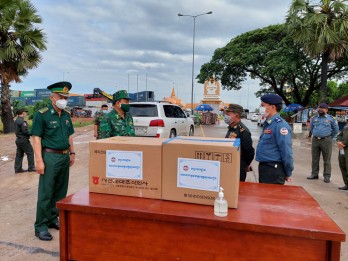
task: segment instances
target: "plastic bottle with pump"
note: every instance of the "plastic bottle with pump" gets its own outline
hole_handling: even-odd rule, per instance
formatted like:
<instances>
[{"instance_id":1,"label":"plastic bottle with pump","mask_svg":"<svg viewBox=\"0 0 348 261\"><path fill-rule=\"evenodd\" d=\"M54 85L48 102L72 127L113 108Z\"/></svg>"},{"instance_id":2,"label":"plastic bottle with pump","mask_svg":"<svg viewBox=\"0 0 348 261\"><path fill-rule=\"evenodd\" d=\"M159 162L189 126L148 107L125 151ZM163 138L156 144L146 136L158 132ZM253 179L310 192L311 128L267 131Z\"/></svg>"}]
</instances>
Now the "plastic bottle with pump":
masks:
<instances>
[{"instance_id":1,"label":"plastic bottle with pump","mask_svg":"<svg viewBox=\"0 0 348 261\"><path fill-rule=\"evenodd\" d=\"M228 203L226 199L224 197L223 189L224 188L220 187L220 191L218 194L218 198L215 199L214 206L214 214L217 216L222 217L226 217L228 214Z\"/></svg>"}]
</instances>

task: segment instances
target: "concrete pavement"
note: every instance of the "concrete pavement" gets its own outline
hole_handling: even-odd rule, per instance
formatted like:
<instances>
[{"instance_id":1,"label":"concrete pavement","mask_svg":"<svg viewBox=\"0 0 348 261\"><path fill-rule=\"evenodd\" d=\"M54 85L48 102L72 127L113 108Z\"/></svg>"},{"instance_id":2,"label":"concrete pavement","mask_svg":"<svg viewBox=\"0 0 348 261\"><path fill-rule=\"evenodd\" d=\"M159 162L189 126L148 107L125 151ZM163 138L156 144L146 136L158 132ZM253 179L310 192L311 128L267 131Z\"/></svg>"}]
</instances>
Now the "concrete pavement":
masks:
<instances>
[{"instance_id":1,"label":"concrete pavement","mask_svg":"<svg viewBox=\"0 0 348 261\"><path fill-rule=\"evenodd\" d=\"M38 179L38 173L28 173L14 174L15 140L14 135L0 135L0 157L7 156L7 161L0 160L0 215L1 219L0 226L0 260L10 261L15 260L59 260L59 231L51 230L54 240L47 242L38 240L34 235L33 223L35 219ZM293 141L293 145L295 161L294 181L286 185L303 186L317 201L330 217L340 226L343 231L348 232L348 192L337 190L343 184L337 160L338 150L333 144L332 167L332 174L331 183L327 184L323 182L322 173L319 180L310 181L306 179L311 169L311 143L301 135L297 135ZM89 155L88 142L93 139L93 125L77 129L74 135L76 156L76 162L71 171L68 195L88 186L88 163ZM223 122L219 125L203 126L196 128L195 136L224 137L228 128ZM245 123L251 131L255 148L261 129L254 123L245 119ZM343 242L341 260L348 260L348 244ZM248 174L247 181L254 181L253 174ZM253 162L253 166L257 175L257 162ZM23 166L26 170L26 158Z\"/></svg>"}]
</instances>

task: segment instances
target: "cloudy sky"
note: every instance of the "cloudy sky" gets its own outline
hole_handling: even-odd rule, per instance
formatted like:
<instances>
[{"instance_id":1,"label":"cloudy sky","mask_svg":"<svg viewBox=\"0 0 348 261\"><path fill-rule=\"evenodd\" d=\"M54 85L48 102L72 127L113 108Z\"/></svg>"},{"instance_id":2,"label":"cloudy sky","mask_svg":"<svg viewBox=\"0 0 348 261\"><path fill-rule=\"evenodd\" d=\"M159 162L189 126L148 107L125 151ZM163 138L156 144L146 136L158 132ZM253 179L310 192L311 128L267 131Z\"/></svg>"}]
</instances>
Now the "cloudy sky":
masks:
<instances>
[{"instance_id":1,"label":"cloudy sky","mask_svg":"<svg viewBox=\"0 0 348 261\"><path fill-rule=\"evenodd\" d=\"M169 95L173 86L185 103L191 101L193 19L189 17L178 17L178 13L196 15L210 11L214 13L196 18L195 63L195 75L199 73L200 66L211 59L215 49L224 46L234 37L245 32L273 24L284 22L291 0L174 0L170 1L148 0L135 0L131 1L121 0L31 0L44 22L38 27L43 29L47 36L47 51L43 53L43 61L37 69L30 71L21 84L12 84L12 89L21 90L32 90L36 88L44 88L50 84L64 79L73 83L73 93L92 93L93 88L98 87L111 94L120 89L127 89L131 92L137 92L137 74L138 76L138 90L142 91L146 89L155 91L156 100ZM253 110L260 103L253 93L259 89L257 81L247 81L241 91L222 91L222 101L239 103ZM195 103L202 98L203 88L201 84L195 83Z\"/></svg>"}]
</instances>

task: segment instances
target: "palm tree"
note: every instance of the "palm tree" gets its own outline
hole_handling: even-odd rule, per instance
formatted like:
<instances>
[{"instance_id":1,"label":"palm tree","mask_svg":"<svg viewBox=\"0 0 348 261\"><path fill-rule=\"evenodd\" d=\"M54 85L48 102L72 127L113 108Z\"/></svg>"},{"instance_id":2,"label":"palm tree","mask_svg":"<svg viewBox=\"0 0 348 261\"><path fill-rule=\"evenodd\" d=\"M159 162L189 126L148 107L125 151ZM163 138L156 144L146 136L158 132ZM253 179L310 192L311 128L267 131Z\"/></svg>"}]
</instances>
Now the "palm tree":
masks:
<instances>
[{"instance_id":1,"label":"palm tree","mask_svg":"<svg viewBox=\"0 0 348 261\"><path fill-rule=\"evenodd\" d=\"M14 131L14 123L10 100L10 82L22 82L20 77L27 74L29 69L36 68L41 61L40 51L46 50L46 45L45 34L33 25L40 24L42 20L34 6L27 0L0 0L0 69L1 91L1 104L0 108L1 120L3 124L4 133L9 133Z\"/></svg>"},{"instance_id":2,"label":"palm tree","mask_svg":"<svg viewBox=\"0 0 348 261\"><path fill-rule=\"evenodd\" d=\"M311 5L308 0L293 0L287 17L287 24L289 32L297 43L303 46L306 53L312 57L321 57L321 78L320 101L325 102L327 91L327 75L329 63L347 54L348 34L348 9L346 4L347 0L323 0L311 1Z\"/></svg>"}]
</instances>

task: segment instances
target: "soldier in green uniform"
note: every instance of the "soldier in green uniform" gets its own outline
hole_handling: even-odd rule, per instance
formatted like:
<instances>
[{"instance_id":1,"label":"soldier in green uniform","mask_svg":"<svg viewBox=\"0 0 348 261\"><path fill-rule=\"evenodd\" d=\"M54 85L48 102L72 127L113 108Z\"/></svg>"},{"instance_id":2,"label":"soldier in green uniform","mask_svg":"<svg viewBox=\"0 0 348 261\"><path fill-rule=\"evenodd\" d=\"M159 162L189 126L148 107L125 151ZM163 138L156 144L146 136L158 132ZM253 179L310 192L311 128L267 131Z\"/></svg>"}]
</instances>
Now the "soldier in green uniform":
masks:
<instances>
[{"instance_id":1,"label":"soldier in green uniform","mask_svg":"<svg viewBox=\"0 0 348 261\"><path fill-rule=\"evenodd\" d=\"M96 137L96 139L102 139L108 137L110 137L110 128L108 128L108 127L107 117L106 117L109 111L108 110L108 106L107 104L103 104L101 107L101 109L97 114L95 118L94 129L94 137Z\"/></svg>"},{"instance_id":2,"label":"soldier in green uniform","mask_svg":"<svg viewBox=\"0 0 348 261\"><path fill-rule=\"evenodd\" d=\"M65 109L71 87L71 83L67 82L58 82L47 87L52 93L50 97L51 103L48 107L40 110L34 114L33 124L31 133L33 138L33 144L36 161L36 172L40 174L38 192L38 196L35 229L35 236L42 240L52 240L52 235L48 232L48 228L53 228L59 230L58 211L56 207L56 202L66 197L68 187L69 175L69 169L73 164L75 159L75 155L72 135L74 131L69 111Z\"/></svg>"},{"instance_id":3,"label":"soldier in green uniform","mask_svg":"<svg viewBox=\"0 0 348 261\"><path fill-rule=\"evenodd\" d=\"M250 171L250 165L253 159L254 159L255 151L252 145L251 133L245 125L241 121L241 116L244 110L242 106L235 104L230 104L228 108L225 111L225 115L224 120L227 125L228 123L228 131L225 138L239 138L241 146L240 171L240 181L245 181L246 179L247 172Z\"/></svg>"},{"instance_id":4,"label":"soldier in green uniform","mask_svg":"<svg viewBox=\"0 0 348 261\"><path fill-rule=\"evenodd\" d=\"M18 115L17 119L15 121L15 127L16 141L15 141L17 148L16 153L15 164L14 169L15 167L15 174L25 172L22 167L23 158L24 156L24 152L27 156L28 164L28 171L31 172L35 171L34 156L33 148L32 147L29 139L31 135L30 134L28 130L28 125L26 121L24 119L26 116L27 110L23 108L17 111L17 115Z\"/></svg>"},{"instance_id":5,"label":"soldier in green uniform","mask_svg":"<svg viewBox=\"0 0 348 261\"><path fill-rule=\"evenodd\" d=\"M113 94L113 106L114 106L113 110L109 113L107 117L111 131L110 135L111 137L116 136L135 136L135 131L132 117L129 112L130 108L129 101L130 103L130 99L126 90L120 90Z\"/></svg>"},{"instance_id":6,"label":"soldier in green uniform","mask_svg":"<svg viewBox=\"0 0 348 261\"><path fill-rule=\"evenodd\" d=\"M337 144L339 148L339 156L338 154L339 165L342 175L343 180L345 185L341 187L339 187L339 190L348 190L348 141L348 124L346 124L341 132L338 134L337 139Z\"/></svg>"}]
</instances>

